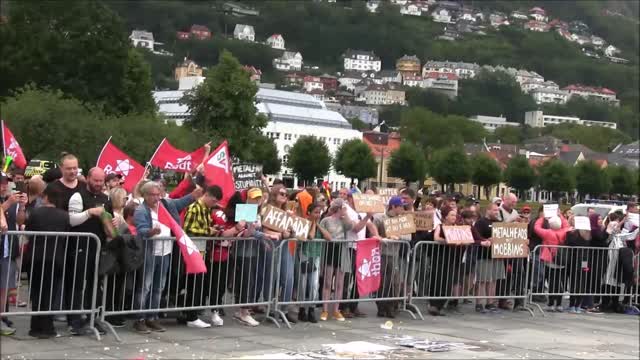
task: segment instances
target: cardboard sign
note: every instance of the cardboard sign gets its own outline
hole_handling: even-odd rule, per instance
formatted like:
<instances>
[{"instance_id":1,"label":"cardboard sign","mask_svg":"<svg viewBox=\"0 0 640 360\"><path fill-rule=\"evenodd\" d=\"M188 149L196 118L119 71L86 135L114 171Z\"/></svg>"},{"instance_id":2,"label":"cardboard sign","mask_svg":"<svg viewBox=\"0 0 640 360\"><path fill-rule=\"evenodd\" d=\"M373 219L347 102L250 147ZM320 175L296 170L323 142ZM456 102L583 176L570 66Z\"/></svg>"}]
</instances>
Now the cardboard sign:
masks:
<instances>
[{"instance_id":1,"label":"cardboard sign","mask_svg":"<svg viewBox=\"0 0 640 360\"><path fill-rule=\"evenodd\" d=\"M640 227L640 214L638 213L627 213L627 215L629 222L630 222L636 226Z\"/></svg>"},{"instance_id":2,"label":"cardboard sign","mask_svg":"<svg viewBox=\"0 0 640 360\"><path fill-rule=\"evenodd\" d=\"M235 222L244 221L248 223L252 223L257 220L258 204L237 204L235 212Z\"/></svg>"},{"instance_id":3,"label":"cardboard sign","mask_svg":"<svg viewBox=\"0 0 640 360\"><path fill-rule=\"evenodd\" d=\"M416 232L416 227L414 221L413 215L409 214L404 214L402 215L384 219L384 226L386 237L406 235L412 234Z\"/></svg>"},{"instance_id":4,"label":"cardboard sign","mask_svg":"<svg viewBox=\"0 0 640 360\"><path fill-rule=\"evenodd\" d=\"M306 239L310 230L311 222L308 220L291 214L285 211L269 205L263 207L261 212L262 224L265 227L280 232L292 230L295 237L301 240Z\"/></svg>"},{"instance_id":5,"label":"cardboard sign","mask_svg":"<svg viewBox=\"0 0 640 360\"><path fill-rule=\"evenodd\" d=\"M586 230L590 231L591 229L591 224L589 218L586 216L575 216L574 219L574 228L577 230Z\"/></svg>"},{"instance_id":6,"label":"cardboard sign","mask_svg":"<svg viewBox=\"0 0 640 360\"><path fill-rule=\"evenodd\" d=\"M232 169L236 190L240 190L247 189L255 187L262 187L262 165L243 163L233 164Z\"/></svg>"},{"instance_id":7,"label":"cardboard sign","mask_svg":"<svg viewBox=\"0 0 640 360\"><path fill-rule=\"evenodd\" d=\"M357 193L353 195L355 211L361 213L384 213L385 209L385 205L381 195L374 195Z\"/></svg>"},{"instance_id":8,"label":"cardboard sign","mask_svg":"<svg viewBox=\"0 0 640 360\"><path fill-rule=\"evenodd\" d=\"M492 223L492 258L496 259L505 258L524 258L528 257L529 251L528 228L528 224L524 223Z\"/></svg>"},{"instance_id":9,"label":"cardboard sign","mask_svg":"<svg viewBox=\"0 0 640 360\"><path fill-rule=\"evenodd\" d=\"M558 211L559 205L557 204L544 204L543 207L544 213L544 217L546 218L550 218L558 215Z\"/></svg>"},{"instance_id":10,"label":"cardboard sign","mask_svg":"<svg viewBox=\"0 0 640 360\"><path fill-rule=\"evenodd\" d=\"M394 196L398 195L398 190L395 188L381 188L377 190L378 195L380 195L382 199L383 204L386 206L388 203L390 198Z\"/></svg>"},{"instance_id":11,"label":"cardboard sign","mask_svg":"<svg viewBox=\"0 0 640 360\"><path fill-rule=\"evenodd\" d=\"M445 237L445 242L448 244L473 244L474 242L473 236L469 225L455 226L449 226L443 225L442 227Z\"/></svg>"},{"instance_id":12,"label":"cardboard sign","mask_svg":"<svg viewBox=\"0 0 640 360\"><path fill-rule=\"evenodd\" d=\"M425 212L413 212L417 232L418 231L432 231L434 228L434 220L433 222L434 213L432 212L429 213Z\"/></svg>"}]
</instances>

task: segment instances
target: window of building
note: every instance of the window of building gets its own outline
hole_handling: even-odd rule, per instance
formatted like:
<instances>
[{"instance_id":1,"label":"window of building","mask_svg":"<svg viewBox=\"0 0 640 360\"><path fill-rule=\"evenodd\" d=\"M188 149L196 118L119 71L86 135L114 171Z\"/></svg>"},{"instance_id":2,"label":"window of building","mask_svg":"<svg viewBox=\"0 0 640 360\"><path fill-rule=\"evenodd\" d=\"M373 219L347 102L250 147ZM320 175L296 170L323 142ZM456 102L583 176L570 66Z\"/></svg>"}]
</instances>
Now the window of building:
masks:
<instances>
[{"instance_id":1,"label":"window of building","mask_svg":"<svg viewBox=\"0 0 640 360\"><path fill-rule=\"evenodd\" d=\"M287 166L289 158L288 154L286 155L284 155L282 159L282 164L283 166Z\"/></svg>"},{"instance_id":2,"label":"window of building","mask_svg":"<svg viewBox=\"0 0 640 360\"><path fill-rule=\"evenodd\" d=\"M292 138L292 134L286 133L284 135L284 140L291 140Z\"/></svg>"},{"instance_id":3,"label":"window of building","mask_svg":"<svg viewBox=\"0 0 640 360\"><path fill-rule=\"evenodd\" d=\"M289 145L285 145L284 149L285 153L288 153L290 151L290 147Z\"/></svg>"}]
</instances>

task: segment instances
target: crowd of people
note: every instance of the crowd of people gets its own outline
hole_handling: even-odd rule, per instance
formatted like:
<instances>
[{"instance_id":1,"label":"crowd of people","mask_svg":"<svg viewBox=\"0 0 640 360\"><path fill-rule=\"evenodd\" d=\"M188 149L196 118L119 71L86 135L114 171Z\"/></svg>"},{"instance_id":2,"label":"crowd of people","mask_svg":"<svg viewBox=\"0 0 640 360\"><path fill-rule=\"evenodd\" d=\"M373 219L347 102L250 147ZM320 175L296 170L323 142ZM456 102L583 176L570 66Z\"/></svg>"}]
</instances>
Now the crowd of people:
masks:
<instances>
[{"instance_id":1,"label":"crowd of people","mask_svg":"<svg viewBox=\"0 0 640 360\"><path fill-rule=\"evenodd\" d=\"M1 230L50 231L42 236L3 236L0 261L0 308L8 310L11 290L16 289L22 272L28 274L30 306L35 311L90 309L95 296L89 292L98 278L98 299L106 295L106 311L117 313L106 318L111 327L123 327L129 320L137 333L165 332L159 319L168 310L189 307L189 311L176 310L179 321L192 329L224 325L225 309L234 307L233 318L248 326L259 326L258 318L267 310L258 303L277 298L283 305L278 309L289 322L343 321L347 318L368 316L358 307L356 259L357 241L368 238L387 239L381 243L381 284L375 297L378 317L395 318L401 302L390 299L407 294L429 298L428 312L435 317L460 312L458 303L475 301L475 310L481 314L523 308L523 293L550 294L534 296L535 301L547 301L547 311L564 311L563 292L616 294L620 285L629 291L636 285L634 255L640 247L636 226L621 212L610 213L605 219L591 210L588 215L592 230L575 230L571 210L546 218L541 207L536 218L528 205L517 211L517 196L511 192L480 209L478 202L435 194L419 194L407 187L390 198L384 213L357 213L353 197L357 189L341 189L334 195L312 186L291 193L279 182L234 192L229 198L218 185L206 185L199 166L168 193L162 177L143 178L129 194L124 188L121 176L92 167L84 177L79 175L76 155L64 154L58 167L26 180L19 169L0 176ZM294 230L276 231L262 227L259 215L253 223L236 219L237 204L270 205L308 219L311 225L305 242L289 241ZM492 223L528 223L531 254L530 259L493 259L491 253ZM159 209L161 205L195 242L205 260L207 273L187 275L172 230L160 220ZM582 296L571 296L567 310L573 313L612 311L631 313L630 296ZM386 236L384 220L419 210L433 216L434 229L401 236ZM53 315L33 315L29 335L40 338L57 337ZM463 246L448 243L443 226L469 224L475 243ZM87 334L88 315L74 314L66 317L71 335ZM561 248L545 247L533 252L537 245L565 245L571 247L603 247L614 251L600 252L593 250L566 252ZM100 247L88 237L56 236L55 232L91 233L99 239ZM8 336L15 332L9 317L2 317L1 333ZM525 283L528 261L534 263L531 283ZM638 213L637 204L629 202L625 213ZM415 268L410 267L409 257L417 259ZM416 246L426 240L430 246ZM628 238L614 235L633 234Z\"/></svg>"}]
</instances>

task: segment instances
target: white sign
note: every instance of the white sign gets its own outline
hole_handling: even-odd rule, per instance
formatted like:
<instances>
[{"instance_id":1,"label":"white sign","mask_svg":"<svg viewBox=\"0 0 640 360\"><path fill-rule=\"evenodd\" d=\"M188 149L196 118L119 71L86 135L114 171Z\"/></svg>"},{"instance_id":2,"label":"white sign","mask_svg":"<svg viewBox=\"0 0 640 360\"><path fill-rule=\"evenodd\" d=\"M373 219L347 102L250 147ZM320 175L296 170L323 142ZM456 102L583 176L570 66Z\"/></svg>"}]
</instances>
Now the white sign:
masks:
<instances>
[{"instance_id":1,"label":"white sign","mask_svg":"<svg viewBox=\"0 0 640 360\"><path fill-rule=\"evenodd\" d=\"M591 230L591 226L589 218L586 216L575 216L574 219L574 228L578 230L586 230L590 231Z\"/></svg>"},{"instance_id":2,"label":"white sign","mask_svg":"<svg viewBox=\"0 0 640 360\"><path fill-rule=\"evenodd\" d=\"M546 218L550 218L558 215L558 211L559 205L557 204L544 204L544 217Z\"/></svg>"},{"instance_id":3,"label":"white sign","mask_svg":"<svg viewBox=\"0 0 640 360\"><path fill-rule=\"evenodd\" d=\"M638 213L628 213L627 215L630 222L636 226L640 227L640 214Z\"/></svg>"}]
</instances>

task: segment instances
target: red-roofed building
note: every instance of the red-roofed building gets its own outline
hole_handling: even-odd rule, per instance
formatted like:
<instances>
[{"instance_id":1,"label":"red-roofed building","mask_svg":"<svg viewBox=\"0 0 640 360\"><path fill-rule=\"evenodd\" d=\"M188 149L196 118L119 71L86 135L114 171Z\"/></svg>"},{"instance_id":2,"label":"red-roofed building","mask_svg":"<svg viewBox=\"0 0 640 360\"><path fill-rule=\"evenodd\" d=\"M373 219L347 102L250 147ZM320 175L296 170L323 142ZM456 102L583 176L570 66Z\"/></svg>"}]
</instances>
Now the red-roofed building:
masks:
<instances>
[{"instance_id":1,"label":"red-roofed building","mask_svg":"<svg viewBox=\"0 0 640 360\"><path fill-rule=\"evenodd\" d=\"M315 89L324 90L324 86L320 78L321 77L313 76L305 76L303 82L303 86L306 92L310 92Z\"/></svg>"},{"instance_id":2,"label":"red-roofed building","mask_svg":"<svg viewBox=\"0 0 640 360\"><path fill-rule=\"evenodd\" d=\"M195 24L191 26L190 31L191 35L195 38L199 40L205 40L211 38L212 36L211 31L205 26Z\"/></svg>"},{"instance_id":3,"label":"red-roofed building","mask_svg":"<svg viewBox=\"0 0 640 360\"><path fill-rule=\"evenodd\" d=\"M538 32L548 32L550 28L549 24L546 23L541 21L535 20L530 20L523 25L526 30Z\"/></svg>"},{"instance_id":4,"label":"red-roofed building","mask_svg":"<svg viewBox=\"0 0 640 360\"><path fill-rule=\"evenodd\" d=\"M458 80L459 78L455 73L443 72L427 72L424 76L425 79L441 79L454 80Z\"/></svg>"},{"instance_id":5,"label":"red-roofed building","mask_svg":"<svg viewBox=\"0 0 640 360\"><path fill-rule=\"evenodd\" d=\"M320 76L320 80L323 84L323 88L325 91L330 90L334 90L338 88L338 79L335 77L328 74L324 74Z\"/></svg>"},{"instance_id":6,"label":"red-roofed building","mask_svg":"<svg viewBox=\"0 0 640 360\"><path fill-rule=\"evenodd\" d=\"M250 77L251 81L258 83L260 82L262 73L260 69L258 69L253 66L250 66L246 65L242 68L250 74Z\"/></svg>"},{"instance_id":7,"label":"red-roofed building","mask_svg":"<svg viewBox=\"0 0 640 360\"><path fill-rule=\"evenodd\" d=\"M374 131L367 131L363 133L363 142L368 145L372 153L378 164L378 170L376 178L376 181L369 180L369 186L386 187L394 187L403 186L404 182L400 179L387 176L388 163L391 154L400 147L401 139L400 134L395 132L389 133L385 133Z\"/></svg>"},{"instance_id":8,"label":"red-roofed building","mask_svg":"<svg viewBox=\"0 0 640 360\"><path fill-rule=\"evenodd\" d=\"M279 49L284 50L285 48L285 42L281 34L272 34L266 41L267 44L271 47L275 49Z\"/></svg>"},{"instance_id":9,"label":"red-roofed building","mask_svg":"<svg viewBox=\"0 0 640 360\"><path fill-rule=\"evenodd\" d=\"M293 72L286 75L285 76L285 80L288 85L293 86L302 86L304 82L304 78L307 76L303 73L299 72Z\"/></svg>"},{"instance_id":10,"label":"red-roofed building","mask_svg":"<svg viewBox=\"0 0 640 360\"><path fill-rule=\"evenodd\" d=\"M447 96L452 99L457 97L458 91L458 77L455 73L443 72L425 72L423 80L423 87L434 91L439 92Z\"/></svg>"},{"instance_id":11,"label":"red-roofed building","mask_svg":"<svg viewBox=\"0 0 640 360\"><path fill-rule=\"evenodd\" d=\"M529 16L534 19L538 21L544 22L548 21L548 18L545 10L539 7L534 7L529 10Z\"/></svg>"},{"instance_id":12,"label":"red-roofed building","mask_svg":"<svg viewBox=\"0 0 640 360\"><path fill-rule=\"evenodd\" d=\"M179 31L176 34L178 39L181 40L188 40L190 38L191 34L189 32L185 32Z\"/></svg>"},{"instance_id":13,"label":"red-roofed building","mask_svg":"<svg viewBox=\"0 0 640 360\"><path fill-rule=\"evenodd\" d=\"M603 101L609 102L616 106L619 106L619 101L616 96L616 92L607 88L601 87L592 87L579 84L571 84L562 89L563 90L569 93L570 97L574 96L578 96L589 99L595 99Z\"/></svg>"}]
</instances>

